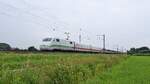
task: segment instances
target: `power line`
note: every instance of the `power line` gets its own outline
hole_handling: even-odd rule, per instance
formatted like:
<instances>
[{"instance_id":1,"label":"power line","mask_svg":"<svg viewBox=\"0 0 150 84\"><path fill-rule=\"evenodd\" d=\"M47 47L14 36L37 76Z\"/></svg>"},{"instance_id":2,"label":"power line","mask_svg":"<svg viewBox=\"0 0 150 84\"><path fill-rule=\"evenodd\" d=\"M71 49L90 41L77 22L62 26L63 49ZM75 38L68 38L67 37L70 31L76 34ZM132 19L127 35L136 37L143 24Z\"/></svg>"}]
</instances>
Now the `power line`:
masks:
<instances>
[{"instance_id":1,"label":"power line","mask_svg":"<svg viewBox=\"0 0 150 84\"><path fill-rule=\"evenodd\" d=\"M5 2L0 2L0 4L2 4L12 9L12 8L15 9L15 11L17 11L23 14L27 14L35 18L38 18L43 20L47 22L51 22L50 21L50 20L46 18L44 18L38 15L36 15L28 11L22 10L21 9L9 4L3 3ZM64 24L66 24L60 21L57 21L57 23L60 22ZM60 24L56 24L58 25L65 26L61 24ZM52 23L51 25L53 25ZM16 9L17 9L18 10L16 10ZM38 22L38 24L39 24L39 23ZM49 24L50 23L48 23L48 24Z\"/></svg>"},{"instance_id":2,"label":"power line","mask_svg":"<svg viewBox=\"0 0 150 84\"><path fill-rule=\"evenodd\" d=\"M22 10L21 9L9 4L2 2L0 2L0 4L6 5L8 7L12 9L12 8L15 9L15 11L20 12L20 13L29 15L35 18L38 18L43 20L48 23L48 25L49 25L49 20L50 21L52 21L47 18L44 18L38 15L31 13L30 11ZM46 24L41 24L44 23L40 21L40 22L35 21L33 22L39 25L41 25L47 28L51 27L49 28L54 29L55 29L55 31L63 32L63 33L67 31L64 31L60 29L59 29L61 25L62 28L62 26L66 28L66 25L69 25L63 22L59 21L55 22L57 21L51 23L50 26L49 26L44 25ZM82 31L80 28L79 42L80 44L82 40L81 31ZM25 1L26 5L31 5L29 4L26 2ZM87 33L87 32L84 31L84 33ZM86 34L88 35L90 33ZM59 24L62 23L64 24ZM18 10L16 10L16 9L17 9ZM58 23L59 22L61 23ZM104 43L105 43L105 42L104 41Z\"/></svg>"},{"instance_id":3,"label":"power line","mask_svg":"<svg viewBox=\"0 0 150 84\"><path fill-rule=\"evenodd\" d=\"M35 18L37 18L37 17L40 18L41 18L32 14L31 13L29 14L29 12L28 13L24 11L24 13L23 13L23 11L21 11L19 8L17 8L11 5L0 2L0 4L2 4L12 9L15 9L15 11L22 13L22 14L27 14ZM18 17L11 14L9 14L5 12L1 12L1 14L5 14L6 16L9 16L9 17ZM39 25L39 24L42 25L46 27L44 24L42 24L41 22L37 22L37 21L36 22L34 21L34 23L38 24ZM5 10L3 9L3 10ZM33 20L34 20L34 19ZM31 20L30 20L31 21Z\"/></svg>"}]
</instances>

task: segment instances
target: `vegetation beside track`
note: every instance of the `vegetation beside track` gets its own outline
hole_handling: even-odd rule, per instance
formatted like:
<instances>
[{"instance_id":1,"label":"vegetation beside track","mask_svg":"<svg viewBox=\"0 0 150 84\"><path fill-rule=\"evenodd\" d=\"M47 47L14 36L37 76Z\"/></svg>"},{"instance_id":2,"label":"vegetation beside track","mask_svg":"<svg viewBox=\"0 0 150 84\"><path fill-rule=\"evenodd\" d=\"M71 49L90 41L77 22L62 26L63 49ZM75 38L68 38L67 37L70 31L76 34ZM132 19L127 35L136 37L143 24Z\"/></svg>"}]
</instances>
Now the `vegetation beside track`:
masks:
<instances>
[{"instance_id":1,"label":"vegetation beside track","mask_svg":"<svg viewBox=\"0 0 150 84\"><path fill-rule=\"evenodd\" d=\"M98 74L99 74L108 69L114 65L120 63L121 61L126 59L127 57L122 55L100 54L79 53L70 53L64 52L66 53L61 52L49 53L32 53L30 52L26 53L6 52L0 52L0 84L78 84L94 77Z\"/></svg>"}]
</instances>

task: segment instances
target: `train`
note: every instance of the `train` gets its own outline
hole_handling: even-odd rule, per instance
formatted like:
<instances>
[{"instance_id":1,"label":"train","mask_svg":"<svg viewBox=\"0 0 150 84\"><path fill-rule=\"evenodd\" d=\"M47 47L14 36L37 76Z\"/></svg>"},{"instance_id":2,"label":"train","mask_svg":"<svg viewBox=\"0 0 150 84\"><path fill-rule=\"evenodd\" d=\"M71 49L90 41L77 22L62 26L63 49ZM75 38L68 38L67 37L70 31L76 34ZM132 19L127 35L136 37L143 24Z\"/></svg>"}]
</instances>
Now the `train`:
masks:
<instances>
[{"instance_id":1,"label":"train","mask_svg":"<svg viewBox=\"0 0 150 84\"><path fill-rule=\"evenodd\" d=\"M74 41L64 39L56 38L44 38L42 43L44 44L40 45L40 50L43 51L57 51L55 50L60 51L68 51L83 52L98 52L96 53L101 52L102 52L102 49L97 47L93 47L92 45L86 45L78 43Z\"/></svg>"},{"instance_id":2,"label":"train","mask_svg":"<svg viewBox=\"0 0 150 84\"><path fill-rule=\"evenodd\" d=\"M101 53L114 54L119 53L119 52L112 50L104 49L92 46L93 45L87 45L78 43L74 41L64 39L56 38L44 38L42 41L42 45L40 45L40 51L64 51L79 52L86 52Z\"/></svg>"}]
</instances>

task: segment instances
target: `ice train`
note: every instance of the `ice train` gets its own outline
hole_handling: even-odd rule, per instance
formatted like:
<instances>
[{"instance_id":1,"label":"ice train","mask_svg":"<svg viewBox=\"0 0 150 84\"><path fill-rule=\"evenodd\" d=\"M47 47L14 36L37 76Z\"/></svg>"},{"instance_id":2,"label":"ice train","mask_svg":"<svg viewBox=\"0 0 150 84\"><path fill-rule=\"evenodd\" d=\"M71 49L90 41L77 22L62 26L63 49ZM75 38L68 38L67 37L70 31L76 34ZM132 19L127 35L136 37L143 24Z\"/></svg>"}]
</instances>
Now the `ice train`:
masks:
<instances>
[{"instance_id":1,"label":"ice train","mask_svg":"<svg viewBox=\"0 0 150 84\"><path fill-rule=\"evenodd\" d=\"M63 39L55 38L45 38L44 40L43 38L43 43L44 44L40 45L40 50L43 51L53 51L57 50L62 51L68 51L83 52L102 52L102 49L97 47L93 47L92 45L86 45L77 43L74 41L67 40Z\"/></svg>"}]
</instances>

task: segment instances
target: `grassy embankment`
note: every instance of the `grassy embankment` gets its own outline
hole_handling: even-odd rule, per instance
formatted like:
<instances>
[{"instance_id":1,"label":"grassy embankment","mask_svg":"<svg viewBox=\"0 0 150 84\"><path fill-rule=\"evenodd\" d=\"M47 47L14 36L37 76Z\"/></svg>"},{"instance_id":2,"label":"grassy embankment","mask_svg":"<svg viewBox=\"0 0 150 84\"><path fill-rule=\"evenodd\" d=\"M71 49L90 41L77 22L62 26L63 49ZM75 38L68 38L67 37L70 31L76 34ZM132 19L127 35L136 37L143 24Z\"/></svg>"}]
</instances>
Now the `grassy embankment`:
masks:
<instances>
[{"instance_id":1,"label":"grassy embankment","mask_svg":"<svg viewBox=\"0 0 150 84\"><path fill-rule=\"evenodd\" d=\"M94 77L98 74L102 73L102 72L116 64L120 63L122 60L126 59L126 57L121 55L107 55L97 54L77 53L57 53L59 52L51 53L22 53L4 52L0 52L0 84L78 84Z\"/></svg>"},{"instance_id":2,"label":"grassy embankment","mask_svg":"<svg viewBox=\"0 0 150 84\"><path fill-rule=\"evenodd\" d=\"M131 56L133 57L129 57L127 61L125 61L120 64L116 66L115 66L107 71L103 72L103 74L101 74L95 78L91 79L86 82L86 84L150 84L150 56Z\"/></svg>"}]
</instances>

